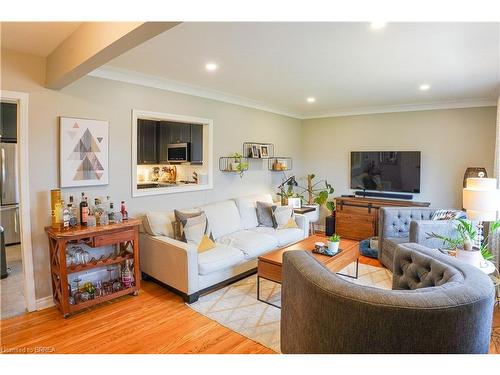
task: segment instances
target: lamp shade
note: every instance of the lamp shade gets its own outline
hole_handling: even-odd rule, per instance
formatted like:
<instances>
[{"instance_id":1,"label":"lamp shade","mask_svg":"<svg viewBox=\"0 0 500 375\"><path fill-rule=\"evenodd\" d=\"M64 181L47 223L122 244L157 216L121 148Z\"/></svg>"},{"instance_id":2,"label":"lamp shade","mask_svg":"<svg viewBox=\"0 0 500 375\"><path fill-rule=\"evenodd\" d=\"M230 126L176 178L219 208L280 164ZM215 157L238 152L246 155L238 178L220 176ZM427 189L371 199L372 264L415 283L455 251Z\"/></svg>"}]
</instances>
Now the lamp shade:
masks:
<instances>
[{"instance_id":1,"label":"lamp shade","mask_svg":"<svg viewBox=\"0 0 500 375\"><path fill-rule=\"evenodd\" d=\"M463 191L463 206L467 211L469 219L481 221L491 221L495 220L500 203L500 191L496 187L497 182L496 179L490 178L468 178L466 187Z\"/></svg>"}]
</instances>

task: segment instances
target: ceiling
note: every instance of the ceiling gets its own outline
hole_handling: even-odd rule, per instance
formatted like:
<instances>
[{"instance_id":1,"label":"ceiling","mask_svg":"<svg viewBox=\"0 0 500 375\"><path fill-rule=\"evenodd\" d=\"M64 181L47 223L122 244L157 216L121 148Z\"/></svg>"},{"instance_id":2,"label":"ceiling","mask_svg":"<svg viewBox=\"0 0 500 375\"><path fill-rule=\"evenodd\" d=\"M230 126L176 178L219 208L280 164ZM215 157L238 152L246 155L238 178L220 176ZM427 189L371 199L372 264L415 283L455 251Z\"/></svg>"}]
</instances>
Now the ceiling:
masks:
<instances>
[{"instance_id":1,"label":"ceiling","mask_svg":"<svg viewBox=\"0 0 500 375\"><path fill-rule=\"evenodd\" d=\"M500 34L498 23L388 23L384 29L373 30L368 23L288 23L183 23L129 51L110 62L101 72L122 72L121 76L134 77L133 71L139 73L134 78L135 82L147 81L157 86L226 100L255 106L302 117L312 117L337 113L376 112L382 109L408 108L456 103L487 103L498 97L499 75ZM207 62L218 63L218 70L210 72L204 68ZM419 86L425 83L432 87L426 91L420 91ZM311 104L305 100L312 96L317 100Z\"/></svg>"},{"instance_id":2,"label":"ceiling","mask_svg":"<svg viewBox=\"0 0 500 375\"><path fill-rule=\"evenodd\" d=\"M1 22L1 47L46 58L57 46L74 32L81 24L81 22Z\"/></svg>"}]
</instances>

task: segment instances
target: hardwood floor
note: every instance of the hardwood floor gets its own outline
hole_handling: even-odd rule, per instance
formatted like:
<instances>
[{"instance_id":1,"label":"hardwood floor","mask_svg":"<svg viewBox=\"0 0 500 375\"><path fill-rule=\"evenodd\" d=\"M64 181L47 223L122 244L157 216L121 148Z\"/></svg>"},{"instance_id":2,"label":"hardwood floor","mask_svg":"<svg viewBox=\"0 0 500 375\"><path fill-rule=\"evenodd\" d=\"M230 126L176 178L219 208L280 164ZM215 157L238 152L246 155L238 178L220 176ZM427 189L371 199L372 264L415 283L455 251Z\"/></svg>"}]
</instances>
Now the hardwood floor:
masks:
<instances>
[{"instance_id":1,"label":"hardwood floor","mask_svg":"<svg viewBox=\"0 0 500 375\"><path fill-rule=\"evenodd\" d=\"M88 311L77 314L65 320L55 307L6 320L0 321L0 344L2 353L113 353L236 353L269 354L273 351L226 328L194 311L185 305L181 298L155 283L144 281L139 297L128 296L94 307ZM500 308L496 307L494 318L494 333L491 344L490 353L500 354ZM381 266L377 260L361 257L360 262L376 266Z\"/></svg>"},{"instance_id":2,"label":"hardwood floor","mask_svg":"<svg viewBox=\"0 0 500 375\"><path fill-rule=\"evenodd\" d=\"M62 353L255 353L274 353L273 351L238 334L199 314L185 305L181 298L152 282L143 282L139 297L126 296L112 302L108 302L64 320L57 308L52 308L1 321L1 342L2 352L30 352L43 347L47 352Z\"/></svg>"}]
</instances>

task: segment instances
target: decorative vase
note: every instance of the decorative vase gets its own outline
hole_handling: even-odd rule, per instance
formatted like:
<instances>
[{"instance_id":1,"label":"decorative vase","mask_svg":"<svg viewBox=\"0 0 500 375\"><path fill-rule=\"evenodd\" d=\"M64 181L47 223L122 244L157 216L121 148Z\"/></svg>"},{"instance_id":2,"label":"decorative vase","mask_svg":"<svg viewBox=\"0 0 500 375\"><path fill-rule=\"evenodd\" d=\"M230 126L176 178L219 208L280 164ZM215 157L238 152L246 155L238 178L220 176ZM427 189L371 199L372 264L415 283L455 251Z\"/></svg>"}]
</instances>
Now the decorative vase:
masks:
<instances>
[{"instance_id":1,"label":"decorative vase","mask_svg":"<svg viewBox=\"0 0 500 375\"><path fill-rule=\"evenodd\" d=\"M339 249L339 242L334 242L328 241L328 250L332 252L333 253L337 253Z\"/></svg>"},{"instance_id":2,"label":"decorative vase","mask_svg":"<svg viewBox=\"0 0 500 375\"><path fill-rule=\"evenodd\" d=\"M483 256L479 250L469 250L457 249L456 252L456 258L464 262L472 265L479 268L484 260Z\"/></svg>"}]
</instances>

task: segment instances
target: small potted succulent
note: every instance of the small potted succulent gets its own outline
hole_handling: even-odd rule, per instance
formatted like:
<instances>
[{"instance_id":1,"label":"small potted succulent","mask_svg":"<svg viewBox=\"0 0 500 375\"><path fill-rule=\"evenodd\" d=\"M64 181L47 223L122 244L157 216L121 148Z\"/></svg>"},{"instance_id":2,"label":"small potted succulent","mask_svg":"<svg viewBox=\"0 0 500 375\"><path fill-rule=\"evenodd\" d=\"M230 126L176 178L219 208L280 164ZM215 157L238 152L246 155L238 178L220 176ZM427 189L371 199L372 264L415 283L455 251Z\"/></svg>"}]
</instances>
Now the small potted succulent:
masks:
<instances>
[{"instance_id":1,"label":"small potted succulent","mask_svg":"<svg viewBox=\"0 0 500 375\"><path fill-rule=\"evenodd\" d=\"M328 250L333 253L337 253L339 249L340 237L339 235L335 234L332 235L332 236L328 238Z\"/></svg>"}]
</instances>

